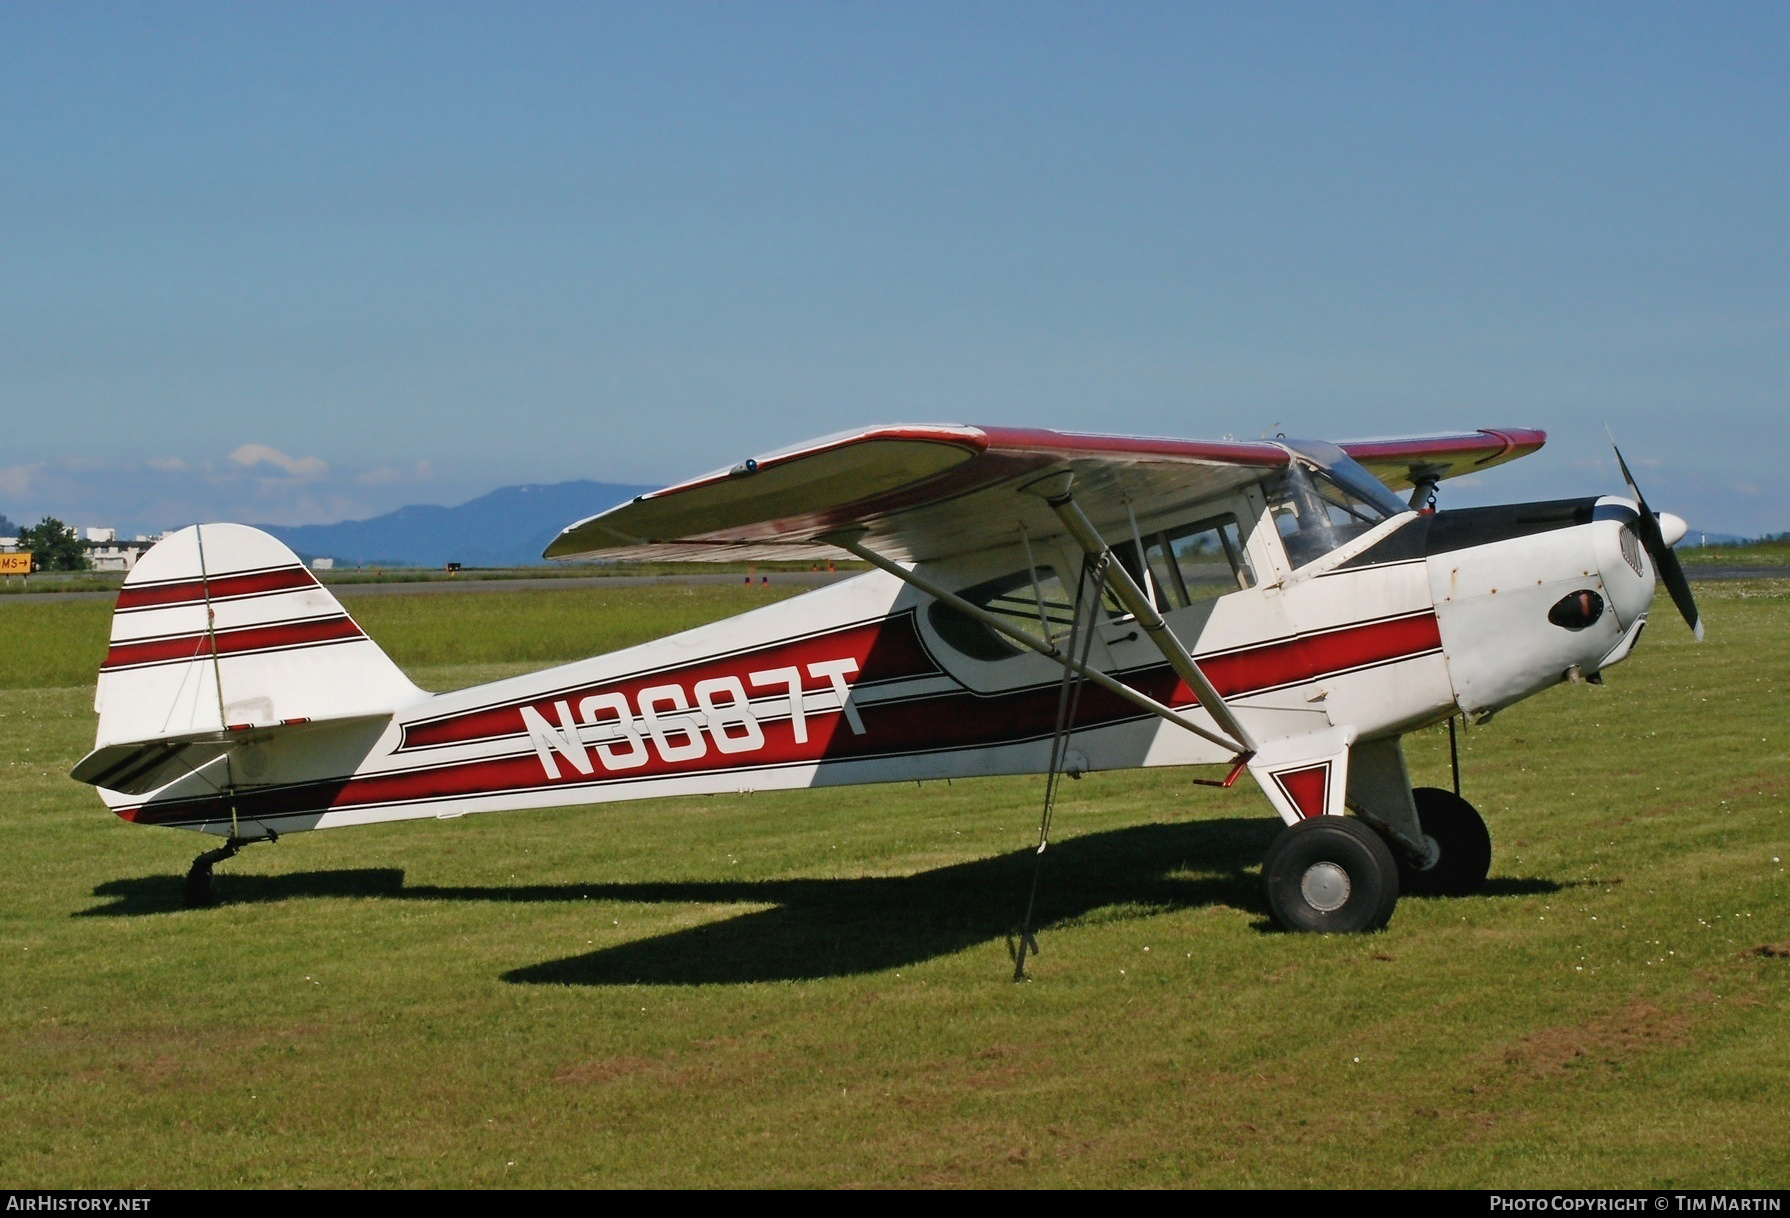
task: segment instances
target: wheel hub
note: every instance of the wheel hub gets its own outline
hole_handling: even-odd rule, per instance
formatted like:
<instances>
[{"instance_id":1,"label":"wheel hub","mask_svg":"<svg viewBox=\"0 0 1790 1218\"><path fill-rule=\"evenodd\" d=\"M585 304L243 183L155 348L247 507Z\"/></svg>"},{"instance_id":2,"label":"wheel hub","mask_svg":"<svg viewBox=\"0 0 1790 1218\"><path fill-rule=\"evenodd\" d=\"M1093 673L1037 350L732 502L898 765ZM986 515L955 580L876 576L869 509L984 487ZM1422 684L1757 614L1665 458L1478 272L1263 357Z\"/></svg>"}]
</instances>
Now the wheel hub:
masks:
<instances>
[{"instance_id":1,"label":"wheel hub","mask_svg":"<svg viewBox=\"0 0 1790 1218\"><path fill-rule=\"evenodd\" d=\"M1308 867L1301 878L1300 889L1304 900L1313 908L1324 913L1334 912L1346 904L1351 892L1351 882L1345 869L1333 862L1323 861Z\"/></svg>"},{"instance_id":2,"label":"wheel hub","mask_svg":"<svg viewBox=\"0 0 1790 1218\"><path fill-rule=\"evenodd\" d=\"M1413 860L1413 869L1419 872L1427 872L1435 867L1440 858L1441 852L1439 845L1434 837L1426 833L1423 837L1423 852Z\"/></svg>"}]
</instances>

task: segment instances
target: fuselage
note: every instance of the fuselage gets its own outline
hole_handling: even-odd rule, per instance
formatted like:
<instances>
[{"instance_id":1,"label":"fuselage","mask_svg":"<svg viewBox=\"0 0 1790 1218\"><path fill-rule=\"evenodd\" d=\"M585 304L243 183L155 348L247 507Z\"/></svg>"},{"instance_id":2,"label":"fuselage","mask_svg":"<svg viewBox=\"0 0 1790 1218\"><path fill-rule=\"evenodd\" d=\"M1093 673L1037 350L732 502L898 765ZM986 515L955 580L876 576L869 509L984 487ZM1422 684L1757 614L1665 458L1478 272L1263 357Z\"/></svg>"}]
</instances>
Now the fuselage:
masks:
<instances>
[{"instance_id":1,"label":"fuselage","mask_svg":"<svg viewBox=\"0 0 1790 1218\"><path fill-rule=\"evenodd\" d=\"M302 739L276 726L247 730L234 753L226 790L213 769L136 796L106 790L106 801L126 819L248 837L377 821L639 798L1040 771L1049 765L1063 668L889 574L873 571L730 620L528 676L406 701L384 719L308 723ZM1567 678L1590 677L1627 655L1644 622L1655 579L1634 533L1634 504L1605 498L1433 513L1331 491L1359 485L1333 463L1317 470L1318 488L1271 480L1135 522L1107 540L1227 704L1258 740L1273 741L1344 727L1352 741L1384 740L1462 712L1480 717ZM1058 642L1069 637L1084 557L1067 543L1018 540L1013 544L923 566L926 578L983 610ZM1067 764L1075 770L1228 763L1232 752L1094 686L1082 690ZM1090 663L1201 724L1213 721L1132 619L1109 598L1083 620Z\"/></svg>"}]
</instances>

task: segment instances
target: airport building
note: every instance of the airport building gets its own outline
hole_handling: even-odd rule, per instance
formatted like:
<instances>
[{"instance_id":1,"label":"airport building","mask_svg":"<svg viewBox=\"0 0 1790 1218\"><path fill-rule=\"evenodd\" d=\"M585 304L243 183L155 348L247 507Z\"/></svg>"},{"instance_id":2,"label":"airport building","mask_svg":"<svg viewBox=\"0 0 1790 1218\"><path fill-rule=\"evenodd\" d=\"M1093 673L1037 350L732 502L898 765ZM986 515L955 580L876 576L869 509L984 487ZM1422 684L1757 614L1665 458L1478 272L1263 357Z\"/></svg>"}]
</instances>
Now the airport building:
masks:
<instances>
[{"instance_id":1,"label":"airport building","mask_svg":"<svg viewBox=\"0 0 1790 1218\"><path fill-rule=\"evenodd\" d=\"M144 553L162 538L163 534L137 536L129 541L118 539L115 527L77 527L74 532L81 540L93 570L129 572ZM0 537L0 553L16 552L20 549L18 536Z\"/></svg>"}]
</instances>

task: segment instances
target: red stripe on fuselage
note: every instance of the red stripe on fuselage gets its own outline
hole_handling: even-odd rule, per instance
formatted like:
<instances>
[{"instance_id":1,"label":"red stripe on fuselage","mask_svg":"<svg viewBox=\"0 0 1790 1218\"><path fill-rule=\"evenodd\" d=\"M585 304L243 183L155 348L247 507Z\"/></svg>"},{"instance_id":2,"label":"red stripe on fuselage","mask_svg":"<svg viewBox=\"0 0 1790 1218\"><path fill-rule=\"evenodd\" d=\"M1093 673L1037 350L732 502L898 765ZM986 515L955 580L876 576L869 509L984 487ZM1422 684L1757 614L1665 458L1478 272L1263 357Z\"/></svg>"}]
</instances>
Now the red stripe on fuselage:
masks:
<instances>
[{"instance_id":1,"label":"red stripe on fuselage","mask_svg":"<svg viewBox=\"0 0 1790 1218\"><path fill-rule=\"evenodd\" d=\"M1213 655L1196 657L1200 668L1222 696L1229 697L1281 687L1391 660L1407 658L1440 648L1439 626L1432 610L1366 624L1355 624ZM1183 700L1191 697L1185 686L1177 686L1177 696Z\"/></svg>"},{"instance_id":2,"label":"red stripe on fuselage","mask_svg":"<svg viewBox=\"0 0 1790 1218\"><path fill-rule=\"evenodd\" d=\"M724 676L738 677L751 697L766 698L788 696L787 685L753 686L750 673L790 667L798 668L805 694L832 689L829 679L809 673L808 664L848 657L859 666L850 681L854 685L937 674L939 670L921 644L910 612L736 655L709 658L688 664L557 690L523 700L404 725L399 751L525 734L522 707L533 707L550 722L557 721L555 703L562 700L575 705L581 698L600 693L622 693L633 706L641 689L666 684L679 684L687 688L703 680Z\"/></svg>"}]
</instances>

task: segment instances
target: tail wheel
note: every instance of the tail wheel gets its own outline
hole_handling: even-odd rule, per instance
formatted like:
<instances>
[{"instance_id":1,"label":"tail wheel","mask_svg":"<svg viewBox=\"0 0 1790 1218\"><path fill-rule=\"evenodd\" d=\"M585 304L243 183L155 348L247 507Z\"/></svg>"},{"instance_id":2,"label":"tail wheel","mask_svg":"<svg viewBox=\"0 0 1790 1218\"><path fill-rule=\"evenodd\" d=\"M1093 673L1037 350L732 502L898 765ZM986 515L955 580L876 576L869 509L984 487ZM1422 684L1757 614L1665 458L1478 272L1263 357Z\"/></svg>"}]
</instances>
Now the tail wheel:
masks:
<instances>
[{"instance_id":1,"label":"tail wheel","mask_svg":"<svg viewBox=\"0 0 1790 1218\"><path fill-rule=\"evenodd\" d=\"M1399 867L1390 849L1377 833L1356 819L1326 815L1295 823L1281 832L1266 854L1262 872L1265 896L1275 922L1291 931L1358 932L1381 929L1389 922L1399 894Z\"/></svg>"},{"instance_id":2,"label":"tail wheel","mask_svg":"<svg viewBox=\"0 0 1790 1218\"><path fill-rule=\"evenodd\" d=\"M214 903L213 888L213 875L211 865L195 862L186 875L183 887L183 906L189 909L208 908Z\"/></svg>"},{"instance_id":3,"label":"tail wheel","mask_svg":"<svg viewBox=\"0 0 1790 1218\"><path fill-rule=\"evenodd\" d=\"M1489 873L1492 849L1489 834L1482 817L1471 804L1446 789L1424 787L1413 790L1418 819L1429 849L1427 861L1414 862L1399 854L1398 861L1401 886L1405 892L1441 896L1465 896L1480 891Z\"/></svg>"},{"instance_id":4,"label":"tail wheel","mask_svg":"<svg viewBox=\"0 0 1790 1218\"><path fill-rule=\"evenodd\" d=\"M205 908L214 904L213 887L213 869L216 864L234 857L248 841L234 836L227 839L223 846L202 854L195 859L188 872L183 886L183 904L188 908ZM277 840L270 832L266 840Z\"/></svg>"}]
</instances>

